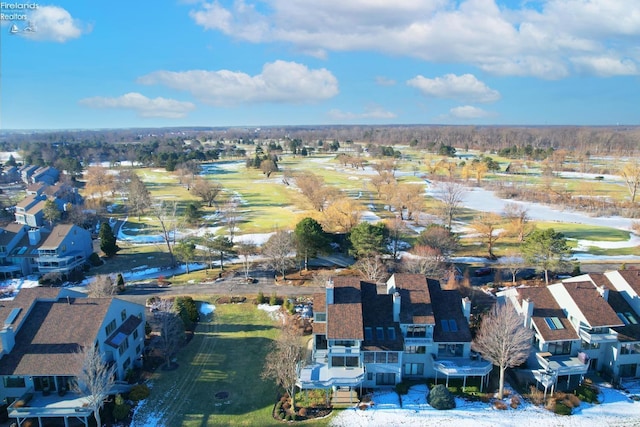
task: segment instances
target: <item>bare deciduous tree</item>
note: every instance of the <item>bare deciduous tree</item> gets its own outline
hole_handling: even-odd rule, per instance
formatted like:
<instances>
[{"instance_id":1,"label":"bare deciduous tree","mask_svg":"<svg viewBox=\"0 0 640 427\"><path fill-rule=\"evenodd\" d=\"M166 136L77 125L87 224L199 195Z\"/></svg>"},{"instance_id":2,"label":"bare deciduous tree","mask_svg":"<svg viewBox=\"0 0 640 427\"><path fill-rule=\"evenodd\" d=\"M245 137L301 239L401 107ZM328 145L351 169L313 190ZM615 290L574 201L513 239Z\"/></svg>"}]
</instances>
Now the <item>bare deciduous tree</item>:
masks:
<instances>
[{"instance_id":1,"label":"bare deciduous tree","mask_svg":"<svg viewBox=\"0 0 640 427\"><path fill-rule=\"evenodd\" d=\"M205 204L206 202L208 207L212 207L216 199L222 190L222 186L218 184L201 177L197 177L193 182L191 189L191 192L202 199Z\"/></svg>"},{"instance_id":2,"label":"bare deciduous tree","mask_svg":"<svg viewBox=\"0 0 640 427\"><path fill-rule=\"evenodd\" d=\"M291 398L292 407L295 407L295 394L298 371L297 367L304 357L304 353L301 339L302 335L302 331L295 323L292 318L287 318L283 323L279 337L274 342L271 351L268 352L265 360L264 369L261 374L262 379L273 379L277 384L285 389Z\"/></svg>"},{"instance_id":3,"label":"bare deciduous tree","mask_svg":"<svg viewBox=\"0 0 640 427\"><path fill-rule=\"evenodd\" d=\"M500 267L506 270L511 274L512 278L512 283L515 284L516 282L516 275L525 268L525 263L522 257L511 253L506 256L502 257L497 261Z\"/></svg>"},{"instance_id":4,"label":"bare deciduous tree","mask_svg":"<svg viewBox=\"0 0 640 427\"><path fill-rule=\"evenodd\" d=\"M74 385L76 391L85 395L88 402L88 407L93 411L97 426L102 426L100 412L114 384L116 365L109 366L103 359L102 355L98 348L89 345L74 354L77 364L81 367Z\"/></svg>"},{"instance_id":5,"label":"bare deciduous tree","mask_svg":"<svg viewBox=\"0 0 640 427\"><path fill-rule=\"evenodd\" d=\"M519 365L527 360L531 346L532 331L524 326L523 320L512 307L506 304L498 304L488 313L483 316L480 328L472 344L472 348L493 364L499 367L500 375L498 395L499 399L503 399L505 370Z\"/></svg>"},{"instance_id":6,"label":"bare deciduous tree","mask_svg":"<svg viewBox=\"0 0 640 427\"><path fill-rule=\"evenodd\" d=\"M324 229L330 232L345 233L349 233L360 221L362 211L362 207L357 201L347 197L340 197L328 203L330 204L323 210L321 222Z\"/></svg>"},{"instance_id":7,"label":"bare deciduous tree","mask_svg":"<svg viewBox=\"0 0 640 427\"><path fill-rule=\"evenodd\" d=\"M621 176L625 181L627 185L632 203L634 202L640 182L640 163L636 160L631 162L624 165L620 172Z\"/></svg>"},{"instance_id":8,"label":"bare deciduous tree","mask_svg":"<svg viewBox=\"0 0 640 427\"><path fill-rule=\"evenodd\" d=\"M352 267L361 274L365 280L375 283L379 283L385 280L388 274L385 264L379 255L370 255L372 256L361 257Z\"/></svg>"},{"instance_id":9,"label":"bare deciduous tree","mask_svg":"<svg viewBox=\"0 0 640 427\"><path fill-rule=\"evenodd\" d=\"M249 274L250 264L249 257L258 253L258 249L256 244L250 241L246 241L241 243L236 246L236 251L243 259L243 267L245 279L249 279Z\"/></svg>"},{"instance_id":10,"label":"bare deciduous tree","mask_svg":"<svg viewBox=\"0 0 640 427\"><path fill-rule=\"evenodd\" d=\"M470 224L470 227L487 246L487 257L492 260L497 259L493 253L493 246L497 240L501 237L501 233L498 227L502 220L502 218L497 214L485 212L476 217Z\"/></svg>"},{"instance_id":11,"label":"bare deciduous tree","mask_svg":"<svg viewBox=\"0 0 640 427\"><path fill-rule=\"evenodd\" d=\"M109 275L97 275L94 280L87 284L86 288L88 296L92 298L100 298L111 297L117 294L117 289L112 279Z\"/></svg>"},{"instance_id":12,"label":"bare deciduous tree","mask_svg":"<svg viewBox=\"0 0 640 427\"><path fill-rule=\"evenodd\" d=\"M419 245L412 248L410 256L403 256L402 261L402 266L404 271L434 277L441 277L444 272L444 264L441 253L436 249L429 246Z\"/></svg>"},{"instance_id":13,"label":"bare deciduous tree","mask_svg":"<svg viewBox=\"0 0 640 427\"><path fill-rule=\"evenodd\" d=\"M441 202L441 212L443 219L444 219L448 229L451 230L453 219L460 209L463 201L465 190L463 186L453 181L447 181L439 185L439 196L438 198Z\"/></svg>"},{"instance_id":14,"label":"bare deciduous tree","mask_svg":"<svg viewBox=\"0 0 640 427\"><path fill-rule=\"evenodd\" d=\"M127 203L132 212L138 216L138 221L140 221L140 216L151 204L151 196L149 191L142 180L134 173L130 173L130 180L127 186L128 194Z\"/></svg>"},{"instance_id":15,"label":"bare deciduous tree","mask_svg":"<svg viewBox=\"0 0 640 427\"><path fill-rule=\"evenodd\" d=\"M283 280L286 280L286 272L294 263L293 257L295 249L293 237L288 231L280 230L270 237L263 247L262 254L266 257L268 266L281 273Z\"/></svg>"},{"instance_id":16,"label":"bare deciduous tree","mask_svg":"<svg viewBox=\"0 0 640 427\"><path fill-rule=\"evenodd\" d=\"M507 203L504 208L504 215L509 222L509 229L510 233L516 236L519 242L522 242L528 233L532 228L530 225L529 220L528 209L522 205L514 203Z\"/></svg>"},{"instance_id":17,"label":"bare deciduous tree","mask_svg":"<svg viewBox=\"0 0 640 427\"><path fill-rule=\"evenodd\" d=\"M177 202L169 203L161 201L155 205L153 211L154 216L158 219L161 227L161 233L163 240L166 244L171 261L171 266L175 268L175 259L172 247L173 238L175 235L177 224Z\"/></svg>"},{"instance_id":18,"label":"bare deciduous tree","mask_svg":"<svg viewBox=\"0 0 640 427\"><path fill-rule=\"evenodd\" d=\"M156 305L157 310L154 315L159 327L160 336L158 349L163 355L167 367L171 366L171 359L183 344L185 339L184 330L184 324L173 301L162 299Z\"/></svg>"}]
</instances>

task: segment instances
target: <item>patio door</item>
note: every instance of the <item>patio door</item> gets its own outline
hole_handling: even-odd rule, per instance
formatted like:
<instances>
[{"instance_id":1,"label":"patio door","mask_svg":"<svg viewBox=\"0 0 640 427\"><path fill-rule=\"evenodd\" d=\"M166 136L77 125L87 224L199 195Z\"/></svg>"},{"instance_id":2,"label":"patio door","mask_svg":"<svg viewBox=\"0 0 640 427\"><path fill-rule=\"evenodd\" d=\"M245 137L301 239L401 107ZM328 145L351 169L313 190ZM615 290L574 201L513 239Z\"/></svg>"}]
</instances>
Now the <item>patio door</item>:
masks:
<instances>
[{"instance_id":1,"label":"patio door","mask_svg":"<svg viewBox=\"0 0 640 427\"><path fill-rule=\"evenodd\" d=\"M43 391L45 390L52 391L56 390L55 377L51 376L46 376L42 377L34 377L34 389L37 391Z\"/></svg>"}]
</instances>

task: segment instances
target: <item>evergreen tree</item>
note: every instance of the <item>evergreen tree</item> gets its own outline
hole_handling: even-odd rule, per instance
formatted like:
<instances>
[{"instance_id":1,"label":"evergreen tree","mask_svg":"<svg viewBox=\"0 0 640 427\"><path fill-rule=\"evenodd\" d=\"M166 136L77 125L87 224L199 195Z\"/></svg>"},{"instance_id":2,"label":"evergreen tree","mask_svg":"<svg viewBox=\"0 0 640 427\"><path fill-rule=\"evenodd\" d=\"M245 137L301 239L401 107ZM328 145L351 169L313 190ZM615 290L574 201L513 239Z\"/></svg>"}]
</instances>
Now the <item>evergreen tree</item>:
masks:
<instances>
[{"instance_id":1,"label":"evergreen tree","mask_svg":"<svg viewBox=\"0 0 640 427\"><path fill-rule=\"evenodd\" d=\"M102 222L99 231L100 245L100 249L104 252L107 257L111 257L115 255L120 248L117 245L116 238L110 226L107 222Z\"/></svg>"},{"instance_id":2,"label":"evergreen tree","mask_svg":"<svg viewBox=\"0 0 640 427\"><path fill-rule=\"evenodd\" d=\"M325 233L321 226L315 219L309 218L305 218L296 225L294 232L298 256L304 257L304 267L306 271L308 268L308 261L309 257L315 257L319 253L323 253L329 251L329 239L327 233Z\"/></svg>"}]
</instances>

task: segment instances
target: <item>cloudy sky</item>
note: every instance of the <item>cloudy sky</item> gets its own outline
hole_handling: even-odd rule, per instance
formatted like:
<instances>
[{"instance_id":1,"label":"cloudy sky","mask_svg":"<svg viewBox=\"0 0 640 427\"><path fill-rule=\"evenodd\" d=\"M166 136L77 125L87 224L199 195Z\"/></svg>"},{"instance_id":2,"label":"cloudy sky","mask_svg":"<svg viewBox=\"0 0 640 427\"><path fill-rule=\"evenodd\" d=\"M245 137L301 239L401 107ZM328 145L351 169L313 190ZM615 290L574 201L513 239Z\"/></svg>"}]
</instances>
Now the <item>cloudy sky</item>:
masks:
<instances>
[{"instance_id":1,"label":"cloudy sky","mask_svg":"<svg viewBox=\"0 0 640 427\"><path fill-rule=\"evenodd\" d=\"M640 0L209 0L100 1L60 0L55 3L4 3L0 40L0 125L2 129L37 129L183 126L244 126L338 124L418 124L593 125L640 124Z\"/></svg>"}]
</instances>

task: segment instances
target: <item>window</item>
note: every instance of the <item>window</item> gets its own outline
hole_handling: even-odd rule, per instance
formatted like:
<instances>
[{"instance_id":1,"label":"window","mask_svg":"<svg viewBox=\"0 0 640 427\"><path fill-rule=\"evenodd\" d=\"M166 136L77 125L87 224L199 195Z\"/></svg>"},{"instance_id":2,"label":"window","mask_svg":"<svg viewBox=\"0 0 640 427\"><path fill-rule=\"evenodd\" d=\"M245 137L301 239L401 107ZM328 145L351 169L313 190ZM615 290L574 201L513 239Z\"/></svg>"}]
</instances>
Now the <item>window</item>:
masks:
<instances>
[{"instance_id":1,"label":"window","mask_svg":"<svg viewBox=\"0 0 640 427\"><path fill-rule=\"evenodd\" d=\"M326 313L322 312L317 312L315 313L314 314L314 321L319 322L326 322Z\"/></svg>"},{"instance_id":2,"label":"window","mask_svg":"<svg viewBox=\"0 0 640 427\"><path fill-rule=\"evenodd\" d=\"M617 315L624 324L627 325L633 324L634 325L638 324L637 320L633 314L629 312L623 312L625 313L618 312L620 313L616 313Z\"/></svg>"},{"instance_id":3,"label":"window","mask_svg":"<svg viewBox=\"0 0 640 427\"><path fill-rule=\"evenodd\" d=\"M141 350L141 348L139 344L137 347L136 345L136 354L140 354Z\"/></svg>"},{"instance_id":4,"label":"window","mask_svg":"<svg viewBox=\"0 0 640 427\"><path fill-rule=\"evenodd\" d=\"M388 363L398 363L398 353L396 352L389 352L387 355L387 359Z\"/></svg>"},{"instance_id":5,"label":"window","mask_svg":"<svg viewBox=\"0 0 640 427\"><path fill-rule=\"evenodd\" d=\"M126 309L123 309L121 313L121 321L124 321L125 320L127 316L126 313Z\"/></svg>"},{"instance_id":6,"label":"window","mask_svg":"<svg viewBox=\"0 0 640 427\"><path fill-rule=\"evenodd\" d=\"M126 371L130 365L130 363L131 363L129 358L127 358L123 364L122 367L124 371Z\"/></svg>"},{"instance_id":7,"label":"window","mask_svg":"<svg viewBox=\"0 0 640 427\"><path fill-rule=\"evenodd\" d=\"M374 363L374 353L372 352L364 352L364 354L363 359L364 363Z\"/></svg>"},{"instance_id":8,"label":"window","mask_svg":"<svg viewBox=\"0 0 640 427\"><path fill-rule=\"evenodd\" d=\"M424 346L406 346L405 348L405 352L411 354L424 354L426 351L426 347Z\"/></svg>"},{"instance_id":9,"label":"window","mask_svg":"<svg viewBox=\"0 0 640 427\"><path fill-rule=\"evenodd\" d=\"M371 327L365 327L365 339L366 341L370 341L373 340L373 335Z\"/></svg>"},{"instance_id":10,"label":"window","mask_svg":"<svg viewBox=\"0 0 640 427\"><path fill-rule=\"evenodd\" d=\"M564 326L558 317L546 317L545 320L546 323L551 330L556 330L565 329Z\"/></svg>"},{"instance_id":11,"label":"window","mask_svg":"<svg viewBox=\"0 0 640 427\"><path fill-rule=\"evenodd\" d=\"M438 344L438 357L462 357L464 348L463 344Z\"/></svg>"},{"instance_id":12,"label":"window","mask_svg":"<svg viewBox=\"0 0 640 427\"><path fill-rule=\"evenodd\" d=\"M548 345L548 349L547 351L553 355L567 355L571 353L571 341L564 341L562 342L550 342Z\"/></svg>"},{"instance_id":13,"label":"window","mask_svg":"<svg viewBox=\"0 0 640 427\"><path fill-rule=\"evenodd\" d=\"M376 376L376 385L394 385L395 383L395 374L393 373L377 373Z\"/></svg>"},{"instance_id":14,"label":"window","mask_svg":"<svg viewBox=\"0 0 640 427\"><path fill-rule=\"evenodd\" d=\"M622 377L631 377L636 376L637 366L637 364L624 364L619 366L619 376Z\"/></svg>"},{"instance_id":15,"label":"window","mask_svg":"<svg viewBox=\"0 0 640 427\"><path fill-rule=\"evenodd\" d=\"M426 337L426 326L410 325L407 328L407 337L411 338L415 338Z\"/></svg>"},{"instance_id":16,"label":"window","mask_svg":"<svg viewBox=\"0 0 640 427\"><path fill-rule=\"evenodd\" d=\"M107 336L111 335L111 334L116 328L116 320L114 319L106 326L105 331Z\"/></svg>"},{"instance_id":17,"label":"window","mask_svg":"<svg viewBox=\"0 0 640 427\"><path fill-rule=\"evenodd\" d=\"M626 343L628 344L622 344L621 347L620 354L624 355L625 354L632 354L636 353L637 348L636 347L634 344L630 344Z\"/></svg>"},{"instance_id":18,"label":"window","mask_svg":"<svg viewBox=\"0 0 640 427\"><path fill-rule=\"evenodd\" d=\"M367 373L367 379L368 381L372 381L374 377L374 374L372 373Z\"/></svg>"},{"instance_id":19,"label":"window","mask_svg":"<svg viewBox=\"0 0 640 427\"><path fill-rule=\"evenodd\" d=\"M388 327L387 329L388 339L392 341L395 341L396 338L395 329L394 327Z\"/></svg>"},{"instance_id":20,"label":"window","mask_svg":"<svg viewBox=\"0 0 640 427\"><path fill-rule=\"evenodd\" d=\"M339 346L350 347L354 345L354 342L349 340L336 340L334 343L335 346Z\"/></svg>"},{"instance_id":21,"label":"window","mask_svg":"<svg viewBox=\"0 0 640 427\"><path fill-rule=\"evenodd\" d=\"M382 341L384 340L384 329L381 327L377 327L376 330L376 336L377 340Z\"/></svg>"},{"instance_id":22,"label":"window","mask_svg":"<svg viewBox=\"0 0 640 427\"><path fill-rule=\"evenodd\" d=\"M387 361L386 352L375 352L375 363L382 364L387 363Z\"/></svg>"},{"instance_id":23,"label":"window","mask_svg":"<svg viewBox=\"0 0 640 427\"><path fill-rule=\"evenodd\" d=\"M404 365L404 373L405 375L414 376L419 375L419 376L423 375L424 371L424 364L420 363L408 363Z\"/></svg>"},{"instance_id":24,"label":"window","mask_svg":"<svg viewBox=\"0 0 640 427\"><path fill-rule=\"evenodd\" d=\"M139 336L138 331L136 328L133 332L133 339L136 340L137 340L138 336Z\"/></svg>"},{"instance_id":25,"label":"window","mask_svg":"<svg viewBox=\"0 0 640 427\"><path fill-rule=\"evenodd\" d=\"M128 337L125 337L124 341L122 341L122 342L118 348L119 354L120 355L124 354L124 352L128 349L129 345L128 341Z\"/></svg>"},{"instance_id":26,"label":"window","mask_svg":"<svg viewBox=\"0 0 640 427\"><path fill-rule=\"evenodd\" d=\"M4 377L3 380L5 389L6 388L24 388L25 386L25 381L24 377Z\"/></svg>"},{"instance_id":27,"label":"window","mask_svg":"<svg viewBox=\"0 0 640 427\"><path fill-rule=\"evenodd\" d=\"M331 363L332 367L355 367L359 366L359 358L354 356L333 356L331 359Z\"/></svg>"},{"instance_id":28,"label":"window","mask_svg":"<svg viewBox=\"0 0 640 427\"><path fill-rule=\"evenodd\" d=\"M449 328L451 332L457 332L458 330L457 324L456 323L454 319L449 319L448 324L449 322Z\"/></svg>"}]
</instances>

